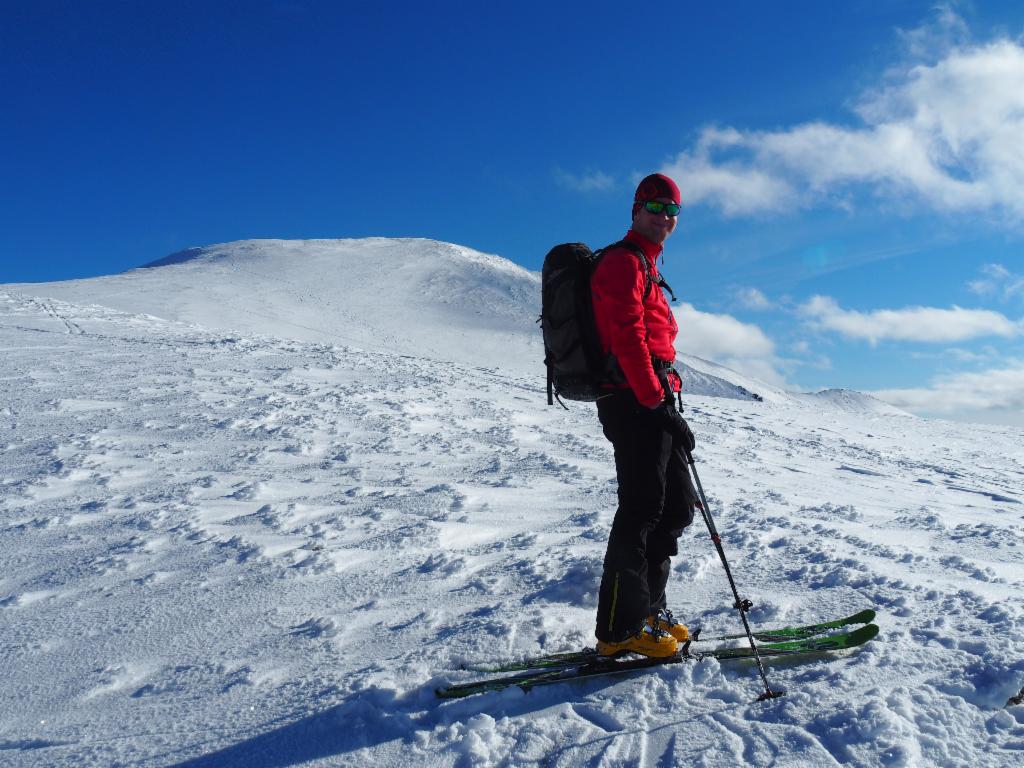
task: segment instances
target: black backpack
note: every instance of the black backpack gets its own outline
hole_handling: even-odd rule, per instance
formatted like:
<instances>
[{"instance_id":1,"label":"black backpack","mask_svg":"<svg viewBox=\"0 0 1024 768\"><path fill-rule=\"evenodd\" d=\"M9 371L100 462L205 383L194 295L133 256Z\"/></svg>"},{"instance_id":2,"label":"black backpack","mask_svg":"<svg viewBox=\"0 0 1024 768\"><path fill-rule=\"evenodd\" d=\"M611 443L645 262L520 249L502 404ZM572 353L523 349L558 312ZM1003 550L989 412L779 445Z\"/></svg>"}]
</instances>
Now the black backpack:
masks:
<instances>
[{"instance_id":1,"label":"black backpack","mask_svg":"<svg viewBox=\"0 0 1024 768\"><path fill-rule=\"evenodd\" d=\"M602 351L594 317L590 280L603 254L613 248L627 247L638 256L646 277L644 296L645 300L652 287L650 268L643 250L636 243L621 241L594 252L584 243L568 243L555 246L545 257L542 270L542 312L540 320L544 340L548 401L550 406L556 397L563 406L562 399L591 402L608 393L605 384L618 385L626 381L615 357Z\"/></svg>"}]
</instances>

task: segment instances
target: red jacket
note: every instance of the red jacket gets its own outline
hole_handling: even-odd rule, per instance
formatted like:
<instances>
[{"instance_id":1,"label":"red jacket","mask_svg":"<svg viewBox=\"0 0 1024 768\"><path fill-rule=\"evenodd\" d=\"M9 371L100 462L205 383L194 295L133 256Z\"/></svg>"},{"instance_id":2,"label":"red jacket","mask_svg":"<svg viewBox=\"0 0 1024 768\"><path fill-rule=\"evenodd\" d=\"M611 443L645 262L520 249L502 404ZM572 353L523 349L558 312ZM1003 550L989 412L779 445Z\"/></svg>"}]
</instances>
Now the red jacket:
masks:
<instances>
[{"instance_id":1,"label":"red jacket","mask_svg":"<svg viewBox=\"0 0 1024 768\"><path fill-rule=\"evenodd\" d=\"M674 363L676 354L674 345L678 326L661 288L657 285L659 278L657 261L663 249L630 229L624 239L639 245L646 253L652 286L645 300L646 277L639 258L633 251L623 247L610 250L603 255L591 280L596 326L603 350L614 355L626 379L626 386L631 389L642 405L652 407L663 401L665 393L652 365L652 356L661 361ZM678 391L680 382L673 376L673 388Z\"/></svg>"}]
</instances>

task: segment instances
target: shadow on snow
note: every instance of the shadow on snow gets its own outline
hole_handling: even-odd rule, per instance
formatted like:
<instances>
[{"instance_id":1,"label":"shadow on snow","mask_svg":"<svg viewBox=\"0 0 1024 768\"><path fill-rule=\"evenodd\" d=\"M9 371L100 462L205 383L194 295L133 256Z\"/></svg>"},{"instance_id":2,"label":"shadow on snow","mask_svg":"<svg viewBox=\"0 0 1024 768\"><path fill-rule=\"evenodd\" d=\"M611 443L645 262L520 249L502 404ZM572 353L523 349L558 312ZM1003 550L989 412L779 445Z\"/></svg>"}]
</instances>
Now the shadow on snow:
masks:
<instances>
[{"instance_id":1,"label":"shadow on snow","mask_svg":"<svg viewBox=\"0 0 1024 768\"><path fill-rule=\"evenodd\" d=\"M339 756L398 740L413 746L417 732L431 733L436 729L465 723L483 712L496 719L519 716L575 701L581 696L619 682L615 679L589 681L585 683L556 685L524 692L516 687L502 692L445 701L435 698L434 690L448 681L443 678L436 679L400 698L394 690L373 688L361 692L352 700L270 730L231 746L173 764L170 768L285 768L316 760ZM432 749L459 751L460 736L447 733L437 735Z\"/></svg>"}]
</instances>

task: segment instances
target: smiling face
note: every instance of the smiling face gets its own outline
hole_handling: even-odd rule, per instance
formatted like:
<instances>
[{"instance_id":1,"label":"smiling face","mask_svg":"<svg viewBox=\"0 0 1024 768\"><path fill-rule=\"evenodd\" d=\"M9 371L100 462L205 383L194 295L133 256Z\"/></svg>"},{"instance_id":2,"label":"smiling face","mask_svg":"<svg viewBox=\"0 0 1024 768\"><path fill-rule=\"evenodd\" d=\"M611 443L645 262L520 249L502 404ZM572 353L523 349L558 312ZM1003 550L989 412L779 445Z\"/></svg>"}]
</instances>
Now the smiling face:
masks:
<instances>
[{"instance_id":1,"label":"smiling face","mask_svg":"<svg viewBox=\"0 0 1024 768\"><path fill-rule=\"evenodd\" d=\"M639 203L633 215L632 229L655 244L661 245L673 232L677 224L677 217L670 216L664 212L656 214L647 211L643 205ZM657 197L655 201L665 203L671 203L676 202L668 197Z\"/></svg>"}]
</instances>

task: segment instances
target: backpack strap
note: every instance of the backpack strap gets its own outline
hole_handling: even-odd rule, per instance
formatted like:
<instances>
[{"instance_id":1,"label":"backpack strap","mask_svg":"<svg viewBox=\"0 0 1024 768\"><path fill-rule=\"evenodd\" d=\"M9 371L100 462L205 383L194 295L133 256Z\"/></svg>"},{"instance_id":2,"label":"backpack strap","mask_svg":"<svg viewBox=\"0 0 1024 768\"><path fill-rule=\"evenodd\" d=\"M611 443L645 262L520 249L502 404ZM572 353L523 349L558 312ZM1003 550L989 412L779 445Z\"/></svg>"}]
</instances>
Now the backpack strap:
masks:
<instances>
[{"instance_id":1,"label":"backpack strap","mask_svg":"<svg viewBox=\"0 0 1024 768\"><path fill-rule=\"evenodd\" d=\"M654 284L651 274L650 266L644 250L637 244L627 240L620 240L599 250L596 255L598 258L608 251L620 247L625 248L631 251L638 257L645 276L645 287L643 295L643 300L647 299ZM657 284L660 287L668 291L674 303L677 299L670 285L665 280L663 276L659 274Z\"/></svg>"}]
</instances>

